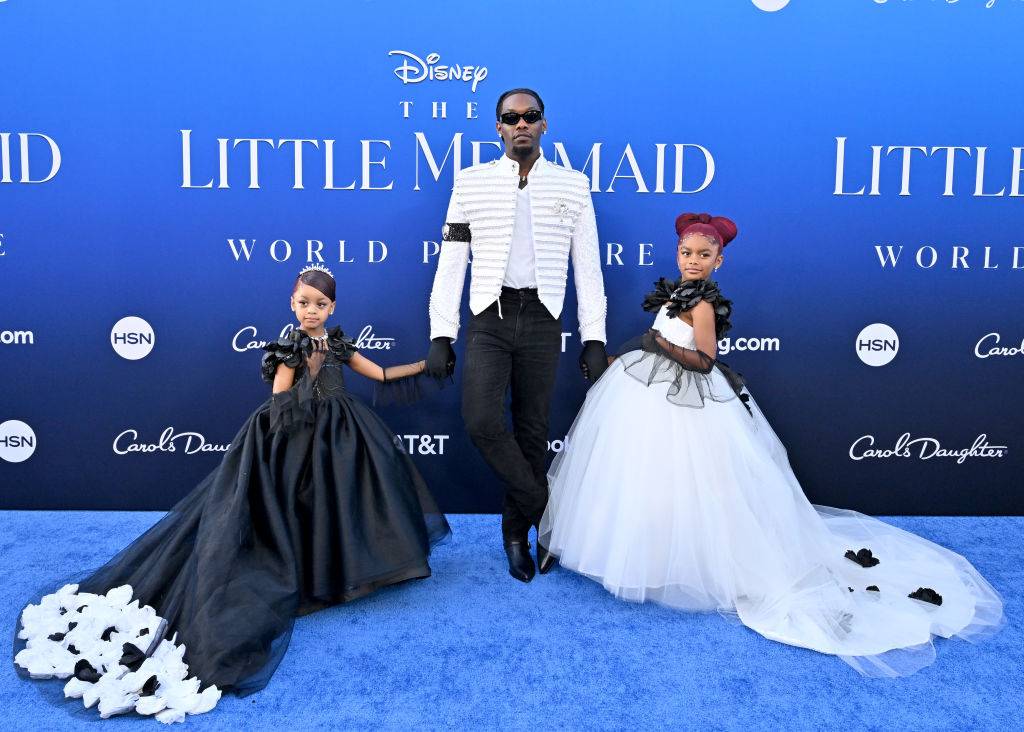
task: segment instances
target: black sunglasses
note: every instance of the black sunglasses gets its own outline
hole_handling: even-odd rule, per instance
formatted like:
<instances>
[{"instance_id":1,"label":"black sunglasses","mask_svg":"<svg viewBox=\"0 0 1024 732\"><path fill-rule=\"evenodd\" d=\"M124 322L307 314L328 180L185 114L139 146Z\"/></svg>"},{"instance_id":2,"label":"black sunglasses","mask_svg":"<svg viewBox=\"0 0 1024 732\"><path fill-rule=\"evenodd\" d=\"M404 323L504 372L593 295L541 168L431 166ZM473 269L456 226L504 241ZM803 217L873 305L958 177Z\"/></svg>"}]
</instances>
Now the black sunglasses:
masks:
<instances>
[{"instance_id":1,"label":"black sunglasses","mask_svg":"<svg viewBox=\"0 0 1024 732\"><path fill-rule=\"evenodd\" d=\"M517 125L521 118L531 125L543 119L543 112L536 110L530 110L524 113L510 112L502 113L499 118L503 124L512 125Z\"/></svg>"}]
</instances>

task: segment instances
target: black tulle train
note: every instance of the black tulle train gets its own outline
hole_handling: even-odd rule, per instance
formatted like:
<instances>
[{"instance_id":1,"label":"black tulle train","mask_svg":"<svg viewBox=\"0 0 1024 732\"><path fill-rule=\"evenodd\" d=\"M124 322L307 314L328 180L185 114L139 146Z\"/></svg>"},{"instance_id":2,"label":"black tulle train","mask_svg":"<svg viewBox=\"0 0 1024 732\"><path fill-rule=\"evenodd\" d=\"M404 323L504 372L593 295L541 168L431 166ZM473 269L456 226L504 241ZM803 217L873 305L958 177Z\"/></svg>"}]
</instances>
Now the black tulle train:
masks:
<instances>
[{"instance_id":1,"label":"black tulle train","mask_svg":"<svg viewBox=\"0 0 1024 732\"><path fill-rule=\"evenodd\" d=\"M264 686L284 650L293 617L363 596L381 586L431 574L427 560L431 545L447 535L448 527L414 466L377 415L355 398L345 396L319 402L315 424L289 434L269 431L270 401L258 408L238 433L220 465L158 523L81 584L81 591L98 593L128 583L142 603L156 608L186 647L189 667L205 683L244 693Z\"/></svg>"},{"instance_id":2,"label":"black tulle train","mask_svg":"<svg viewBox=\"0 0 1024 732\"><path fill-rule=\"evenodd\" d=\"M294 388L267 400L249 416L216 469L154 526L80 584L79 593L102 593L129 584L135 598L167 620L167 638L176 633L191 674L207 685L244 694L263 688L286 650L294 617L363 596L383 586L430 575L428 559L432 546L449 534L449 527L409 456L375 412L344 389L342 366L355 351L352 343L333 330L325 348L314 348L302 333L268 346L264 372L282 362L297 369Z\"/></svg>"}]
</instances>

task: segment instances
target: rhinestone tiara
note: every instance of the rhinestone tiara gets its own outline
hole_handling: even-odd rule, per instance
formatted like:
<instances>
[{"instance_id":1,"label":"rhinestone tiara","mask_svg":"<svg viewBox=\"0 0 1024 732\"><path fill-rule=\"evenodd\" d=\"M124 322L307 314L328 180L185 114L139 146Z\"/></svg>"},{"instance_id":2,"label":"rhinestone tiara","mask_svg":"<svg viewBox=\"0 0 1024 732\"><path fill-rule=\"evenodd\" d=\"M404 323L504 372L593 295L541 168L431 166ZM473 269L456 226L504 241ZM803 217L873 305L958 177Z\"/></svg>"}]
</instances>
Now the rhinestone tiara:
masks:
<instances>
[{"instance_id":1,"label":"rhinestone tiara","mask_svg":"<svg viewBox=\"0 0 1024 732\"><path fill-rule=\"evenodd\" d=\"M310 264L305 267L299 272L299 277L309 271L319 271L324 273L334 279L333 274L328 268L321 264L317 263L318 264Z\"/></svg>"}]
</instances>

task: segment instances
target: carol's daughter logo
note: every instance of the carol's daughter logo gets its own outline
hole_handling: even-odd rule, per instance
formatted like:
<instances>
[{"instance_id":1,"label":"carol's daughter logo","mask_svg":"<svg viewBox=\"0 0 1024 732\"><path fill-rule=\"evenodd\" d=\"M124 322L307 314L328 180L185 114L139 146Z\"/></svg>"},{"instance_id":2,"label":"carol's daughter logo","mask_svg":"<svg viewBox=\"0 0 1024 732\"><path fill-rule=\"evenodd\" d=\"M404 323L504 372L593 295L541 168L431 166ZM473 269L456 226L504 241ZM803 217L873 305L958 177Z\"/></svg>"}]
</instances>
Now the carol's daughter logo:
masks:
<instances>
[{"instance_id":1,"label":"carol's daughter logo","mask_svg":"<svg viewBox=\"0 0 1024 732\"><path fill-rule=\"evenodd\" d=\"M123 455L137 453L169 452L174 453L180 450L187 455L208 452L225 452L230 448L230 444L219 445L212 443L208 443L200 433L192 432L175 433L174 427L168 427L161 434L157 443L140 442L137 430L133 429L124 430L114 438L113 445L114 454Z\"/></svg>"},{"instance_id":2,"label":"carol's daughter logo","mask_svg":"<svg viewBox=\"0 0 1024 732\"><path fill-rule=\"evenodd\" d=\"M1000 345L1001 337L999 333L993 332L987 334L980 339L976 345L974 352L976 357L980 359L988 358L993 356L1012 357L1024 355L1024 338L1021 339L1020 343L1011 347Z\"/></svg>"},{"instance_id":3,"label":"carol's daughter logo","mask_svg":"<svg viewBox=\"0 0 1024 732\"><path fill-rule=\"evenodd\" d=\"M401 65L394 70L395 75L405 84L417 83L428 80L448 81L459 81L471 83L471 90L476 93L478 84L486 78L488 73L487 67L475 65L443 65L437 64L441 57L438 53L429 53L425 60L409 52L400 50L393 50L388 52L388 56L398 56L401 60Z\"/></svg>"},{"instance_id":4,"label":"carol's daughter logo","mask_svg":"<svg viewBox=\"0 0 1024 732\"><path fill-rule=\"evenodd\" d=\"M389 350L394 346L395 338L376 336L372 325L366 325L354 340L357 348L364 351ZM242 352L263 348L268 342L258 338L256 326L246 326L236 332L232 340L232 347L235 352ZM295 328L290 323L281 330L279 337L283 338L288 336Z\"/></svg>"},{"instance_id":5,"label":"carol's daughter logo","mask_svg":"<svg viewBox=\"0 0 1024 732\"><path fill-rule=\"evenodd\" d=\"M930 437L911 438L910 433L903 433L892 448L874 448L875 438L871 435L865 435L854 441L849 451L849 457L856 462L868 458L884 459L891 458L911 458L916 457L922 460L934 458L955 458L957 464L962 464L969 458L1003 458L1008 450L1007 446L992 445L988 443L986 434L979 435L970 448L954 450L943 448L938 439Z\"/></svg>"}]
</instances>

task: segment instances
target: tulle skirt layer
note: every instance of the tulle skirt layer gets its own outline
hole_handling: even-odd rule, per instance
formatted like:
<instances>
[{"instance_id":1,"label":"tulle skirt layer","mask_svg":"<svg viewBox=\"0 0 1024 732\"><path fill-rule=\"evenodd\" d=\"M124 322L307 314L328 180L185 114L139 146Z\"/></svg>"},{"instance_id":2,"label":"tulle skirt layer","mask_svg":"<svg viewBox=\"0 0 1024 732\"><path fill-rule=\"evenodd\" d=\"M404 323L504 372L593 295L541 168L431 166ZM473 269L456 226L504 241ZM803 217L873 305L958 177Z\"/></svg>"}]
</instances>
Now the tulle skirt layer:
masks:
<instances>
[{"instance_id":1,"label":"tulle skirt layer","mask_svg":"<svg viewBox=\"0 0 1024 732\"><path fill-rule=\"evenodd\" d=\"M808 502L790 467L785 449L753 400L706 401L699 407L682 406L665 399L669 384L645 384L626 373L618 360L592 389L548 475L551 495L539 537L565 567L595 579L619 598L640 602L651 600L684 610L717 611L733 616L768 638L841 657L867 675L905 675L933 660L932 636L957 636L974 640L997 629L1003 621L1001 597L963 557L924 539L857 512L814 506ZM717 369L711 375L723 392L729 387Z\"/></svg>"}]
</instances>

